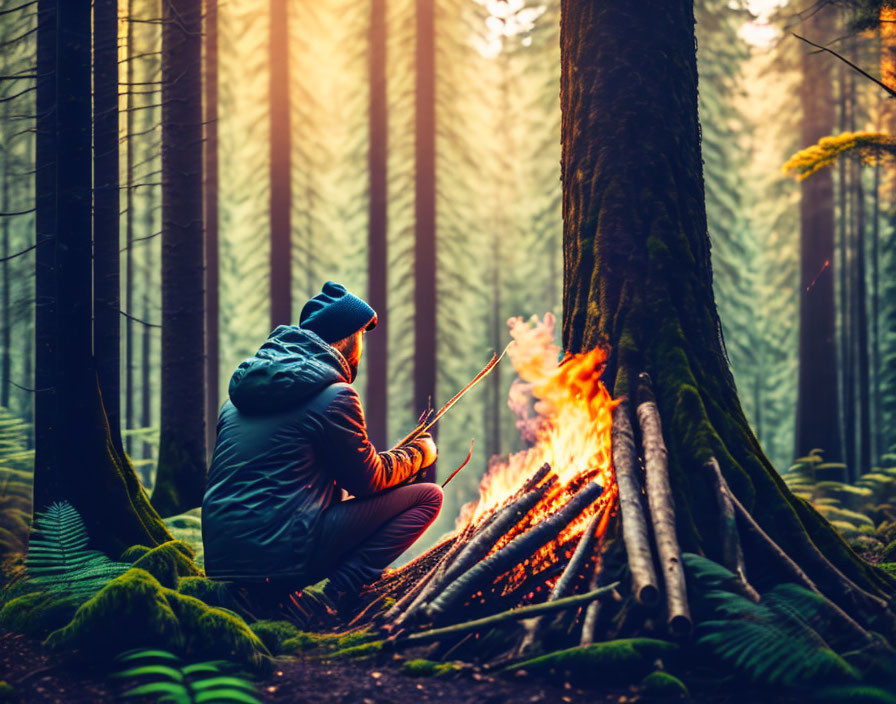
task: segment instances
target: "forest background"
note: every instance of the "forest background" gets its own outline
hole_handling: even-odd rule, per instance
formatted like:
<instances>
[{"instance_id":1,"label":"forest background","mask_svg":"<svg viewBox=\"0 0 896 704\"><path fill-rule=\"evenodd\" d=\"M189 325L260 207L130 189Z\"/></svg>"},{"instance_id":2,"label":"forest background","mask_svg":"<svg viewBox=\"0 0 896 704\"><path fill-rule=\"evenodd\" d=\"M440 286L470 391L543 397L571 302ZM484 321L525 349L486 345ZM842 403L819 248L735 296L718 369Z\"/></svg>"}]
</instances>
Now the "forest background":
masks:
<instances>
[{"instance_id":1,"label":"forest background","mask_svg":"<svg viewBox=\"0 0 896 704\"><path fill-rule=\"evenodd\" d=\"M295 322L302 305L329 278L368 298L386 323L368 337L368 358L357 381L377 444L390 444L411 429L429 392L438 406L508 342L507 318L560 312L562 286L558 2L440 0L430 3L432 42L422 41L419 2L225 0L206 4L206 19L216 17L214 43L204 40L204 126L206 296L184 289L206 320L205 353L196 352L210 383L194 413L204 419L209 450L213 445L214 421L233 368L254 352L276 323ZM824 10L829 25L818 27L819 4L705 0L696 3L703 157L716 298L742 405L763 447L779 471L812 448L798 443L799 355L827 357L836 374L829 389L838 429L821 448L851 476L870 469L896 442L896 211L888 165L842 160L829 170L830 201L801 198L801 184L781 171L786 159L807 143L806 86L829 102L832 121L826 133L887 130L892 117L882 90L827 54L814 53L791 33L824 42L876 76L889 47L878 31L859 32L861 17L847 3ZM151 487L167 420L162 410L162 272L166 259L161 236L162 30L159 0L122 2L118 21L121 365L117 406L124 442L147 487ZM0 5L0 145L0 407L25 422L25 442L31 448L35 377L35 161L36 3L9 0ZM471 500L490 459L523 447L508 400L515 374L505 364L446 417L439 427L441 478L461 461L475 436L472 465L451 484L433 536L451 528L461 505ZM834 290L834 338L814 347L799 344L801 299L827 277ZM802 272L800 229L807 203L833 219L834 251L807 286ZM421 161L421 133L431 134L431 161ZM177 381L203 387L196 377Z\"/></svg>"}]
</instances>

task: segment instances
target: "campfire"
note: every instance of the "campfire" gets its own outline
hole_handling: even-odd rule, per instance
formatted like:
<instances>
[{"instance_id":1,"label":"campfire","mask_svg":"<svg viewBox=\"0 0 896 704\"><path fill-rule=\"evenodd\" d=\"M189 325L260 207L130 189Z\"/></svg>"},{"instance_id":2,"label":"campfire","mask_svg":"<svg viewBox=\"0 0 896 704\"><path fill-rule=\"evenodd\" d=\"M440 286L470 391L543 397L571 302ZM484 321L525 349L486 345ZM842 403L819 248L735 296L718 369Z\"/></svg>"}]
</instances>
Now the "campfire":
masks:
<instances>
[{"instance_id":1,"label":"campfire","mask_svg":"<svg viewBox=\"0 0 896 704\"><path fill-rule=\"evenodd\" d=\"M602 606L623 600L623 591L639 604L655 605L665 591L668 629L675 634L687 633L691 627L666 466L666 452L658 413L646 374L639 379L637 414L641 450L636 447L630 403L613 399L601 381L607 352L599 348L560 359L560 348L553 343L554 319L549 313L543 320L509 320L512 341L507 352L520 378L513 383L509 403L518 415L518 427L529 448L493 461L481 482L479 499L463 508L453 535L403 568L389 572L368 591L376 604L390 596L396 603L368 618L369 609L355 621L374 620L393 643L439 641L452 650L477 632L501 621L526 619L507 656L523 655L537 644L549 624L545 614L558 611L565 619L566 633L583 645L594 641ZM643 500L642 483L646 484L647 509Z\"/></svg>"}]
</instances>

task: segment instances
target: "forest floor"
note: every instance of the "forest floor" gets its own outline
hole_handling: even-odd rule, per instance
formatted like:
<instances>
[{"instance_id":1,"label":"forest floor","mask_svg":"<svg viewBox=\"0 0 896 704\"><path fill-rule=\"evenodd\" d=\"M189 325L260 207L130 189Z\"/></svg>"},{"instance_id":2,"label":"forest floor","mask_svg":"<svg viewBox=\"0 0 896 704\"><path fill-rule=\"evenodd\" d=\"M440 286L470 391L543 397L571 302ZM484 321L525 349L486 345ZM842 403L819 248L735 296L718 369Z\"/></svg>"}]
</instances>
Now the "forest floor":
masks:
<instances>
[{"instance_id":1,"label":"forest floor","mask_svg":"<svg viewBox=\"0 0 896 704\"><path fill-rule=\"evenodd\" d=\"M665 701L645 697L634 688L608 687L581 689L566 683L554 684L519 671L506 676L471 672L449 677L411 677L392 665L326 661L311 657L300 657L296 659L279 660L272 675L258 683L258 694L263 702L390 704L397 702L463 704L498 704L503 702L629 704ZM0 679L12 687L0 691L0 702L19 702L31 704L70 704L114 702L135 682L112 680L101 670L76 663L42 647L39 641L6 631L0 631ZM691 704L796 704L801 698L777 696L768 690L752 691L734 688L692 693Z\"/></svg>"}]
</instances>

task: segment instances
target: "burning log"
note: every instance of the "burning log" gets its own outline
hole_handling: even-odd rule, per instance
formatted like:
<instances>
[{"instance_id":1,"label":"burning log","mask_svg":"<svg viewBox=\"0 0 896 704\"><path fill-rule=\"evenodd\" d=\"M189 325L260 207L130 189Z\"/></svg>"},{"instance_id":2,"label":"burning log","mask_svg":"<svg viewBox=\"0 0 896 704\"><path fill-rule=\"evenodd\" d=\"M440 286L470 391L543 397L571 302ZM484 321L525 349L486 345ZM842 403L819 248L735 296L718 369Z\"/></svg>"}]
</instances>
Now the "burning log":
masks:
<instances>
[{"instance_id":1,"label":"burning log","mask_svg":"<svg viewBox=\"0 0 896 704\"><path fill-rule=\"evenodd\" d=\"M586 561L591 556L595 538L596 529L601 519L610 514L610 506L602 513L598 512L593 515L580 538L573 554L550 593L547 601L552 602L566 596L570 590ZM524 654L529 651L537 640L544 623L543 616L539 616L527 626L526 631L518 649L520 655Z\"/></svg>"},{"instance_id":2,"label":"burning log","mask_svg":"<svg viewBox=\"0 0 896 704\"><path fill-rule=\"evenodd\" d=\"M449 584L432 603L427 606L425 612L433 620L440 618L456 603L466 597L477 588L493 581L558 536L561 531L602 493L603 487L593 482L589 482L562 507L545 519L511 540L501 549L490 556L474 565Z\"/></svg>"},{"instance_id":3,"label":"burning log","mask_svg":"<svg viewBox=\"0 0 896 704\"><path fill-rule=\"evenodd\" d=\"M624 401L614 409L612 432L612 452L619 497L623 536L632 578L632 592L639 604L652 605L659 600L659 592L646 521L641 500L641 487L636 472L638 461L628 402Z\"/></svg>"},{"instance_id":4,"label":"burning log","mask_svg":"<svg viewBox=\"0 0 896 704\"><path fill-rule=\"evenodd\" d=\"M722 564L737 576L742 590L745 596L755 603L759 601L760 596L747 580L745 567L744 556L740 540L736 520L736 511L731 495L724 489L724 479L717 461L714 456L704 466L710 474L720 511L720 525L722 548Z\"/></svg>"},{"instance_id":5,"label":"burning log","mask_svg":"<svg viewBox=\"0 0 896 704\"><path fill-rule=\"evenodd\" d=\"M443 560L439 570L406 609L403 615L394 621L394 626L398 627L414 616L421 607L434 599L436 594L487 555L502 537L530 512L557 480L556 474L548 476L550 469L549 465L543 465L524 486L516 499L509 502L501 509L493 513L471 539L462 543L453 560ZM538 486L536 479L540 480L547 475L547 480Z\"/></svg>"},{"instance_id":6,"label":"burning log","mask_svg":"<svg viewBox=\"0 0 896 704\"><path fill-rule=\"evenodd\" d=\"M646 476L646 491L666 593L668 616L667 624L674 635L686 635L691 631L692 623L686 593L685 578L681 558L681 553L676 534L674 505L668 473L668 454L663 438L660 416L650 384L650 377L644 372L639 377L637 414L641 430Z\"/></svg>"}]
</instances>

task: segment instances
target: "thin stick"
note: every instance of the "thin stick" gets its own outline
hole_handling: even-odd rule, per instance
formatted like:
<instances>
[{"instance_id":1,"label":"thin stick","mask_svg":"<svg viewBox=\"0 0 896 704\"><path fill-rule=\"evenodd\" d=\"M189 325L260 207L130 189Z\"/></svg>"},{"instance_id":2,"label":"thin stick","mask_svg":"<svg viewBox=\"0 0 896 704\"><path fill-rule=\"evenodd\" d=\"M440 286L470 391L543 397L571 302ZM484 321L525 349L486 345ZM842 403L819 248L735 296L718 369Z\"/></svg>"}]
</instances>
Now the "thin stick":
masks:
<instances>
[{"instance_id":1,"label":"thin stick","mask_svg":"<svg viewBox=\"0 0 896 704\"><path fill-rule=\"evenodd\" d=\"M729 494L723 487L724 478L715 456L703 465L711 477L719 508L722 551L722 564L737 576L745 596L755 603L759 602L760 598L759 594L750 584L746 576L744 557L737 526L735 506Z\"/></svg>"},{"instance_id":2,"label":"thin stick","mask_svg":"<svg viewBox=\"0 0 896 704\"><path fill-rule=\"evenodd\" d=\"M412 634L398 640L396 644L416 644L438 640L444 636L451 636L495 626L502 623L534 617L587 604L606 595L618 586L619 582L614 583L586 593L563 598L553 601L511 609L501 613L462 623Z\"/></svg>"},{"instance_id":3,"label":"thin stick","mask_svg":"<svg viewBox=\"0 0 896 704\"><path fill-rule=\"evenodd\" d=\"M668 626L674 635L686 635L692 630L692 622L687 600L685 579L676 532L674 503L668 473L668 454L663 438L660 416L650 385L650 377L644 372L639 377L637 416L640 424L646 476L646 490L666 594L668 613Z\"/></svg>"},{"instance_id":4,"label":"thin stick","mask_svg":"<svg viewBox=\"0 0 896 704\"><path fill-rule=\"evenodd\" d=\"M613 463L618 487L623 537L632 579L632 592L639 604L654 605L659 599L658 581L655 572L647 525L642 504L640 483L636 474L639 465L633 430L630 419L630 407L628 401L623 401L613 410L612 443Z\"/></svg>"}]
</instances>

